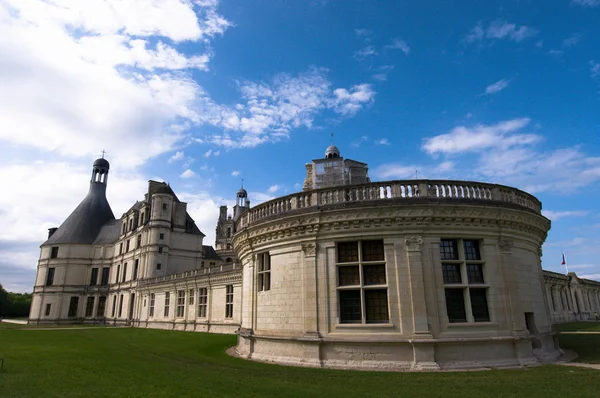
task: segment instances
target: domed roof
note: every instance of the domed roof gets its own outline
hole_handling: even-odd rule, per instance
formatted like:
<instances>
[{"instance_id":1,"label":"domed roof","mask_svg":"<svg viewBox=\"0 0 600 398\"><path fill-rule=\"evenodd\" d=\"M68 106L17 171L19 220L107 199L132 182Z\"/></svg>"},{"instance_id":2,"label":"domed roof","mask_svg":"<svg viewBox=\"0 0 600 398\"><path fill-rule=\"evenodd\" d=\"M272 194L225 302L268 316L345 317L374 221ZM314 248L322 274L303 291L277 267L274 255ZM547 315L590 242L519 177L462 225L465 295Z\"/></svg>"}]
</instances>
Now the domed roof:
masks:
<instances>
[{"instance_id":1,"label":"domed roof","mask_svg":"<svg viewBox=\"0 0 600 398\"><path fill-rule=\"evenodd\" d=\"M340 152L338 148L336 146L332 145L326 149L325 156L326 158L333 157L338 157L340 156ZM333 156L330 156L331 155Z\"/></svg>"},{"instance_id":2,"label":"domed roof","mask_svg":"<svg viewBox=\"0 0 600 398\"><path fill-rule=\"evenodd\" d=\"M106 159L102 158L99 158L95 160L93 164L93 167L101 167L108 168L110 167L109 163Z\"/></svg>"},{"instance_id":3,"label":"domed roof","mask_svg":"<svg viewBox=\"0 0 600 398\"><path fill-rule=\"evenodd\" d=\"M237 195L238 197L242 197L241 196L247 197L247 192L244 188L240 188L242 189L238 190Z\"/></svg>"}]
</instances>

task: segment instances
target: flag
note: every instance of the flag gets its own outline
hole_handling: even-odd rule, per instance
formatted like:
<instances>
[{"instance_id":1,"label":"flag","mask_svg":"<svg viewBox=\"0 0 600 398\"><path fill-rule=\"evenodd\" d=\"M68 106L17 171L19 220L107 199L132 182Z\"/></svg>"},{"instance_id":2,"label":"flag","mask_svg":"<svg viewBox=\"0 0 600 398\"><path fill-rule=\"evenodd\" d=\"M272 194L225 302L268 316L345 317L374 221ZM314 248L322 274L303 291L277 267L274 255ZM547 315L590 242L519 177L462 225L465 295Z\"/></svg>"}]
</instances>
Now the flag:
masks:
<instances>
[{"instance_id":1,"label":"flag","mask_svg":"<svg viewBox=\"0 0 600 398\"><path fill-rule=\"evenodd\" d=\"M566 254L562 253L562 261L561 265L566 265L566 262L565 255Z\"/></svg>"}]
</instances>

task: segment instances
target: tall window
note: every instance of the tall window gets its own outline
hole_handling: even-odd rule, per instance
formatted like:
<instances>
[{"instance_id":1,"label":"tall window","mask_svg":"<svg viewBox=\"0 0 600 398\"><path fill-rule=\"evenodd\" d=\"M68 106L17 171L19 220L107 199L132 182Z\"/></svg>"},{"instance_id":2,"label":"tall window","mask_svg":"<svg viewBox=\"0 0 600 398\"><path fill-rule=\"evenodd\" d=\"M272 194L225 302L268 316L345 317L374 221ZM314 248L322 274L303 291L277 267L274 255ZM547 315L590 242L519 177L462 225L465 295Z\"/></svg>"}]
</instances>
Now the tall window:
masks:
<instances>
[{"instance_id":1,"label":"tall window","mask_svg":"<svg viewBox=\"0 0 600 398\"><path fill-rule=\"evenodd\" d=\"M133 276L133 280L136 280L137 278L139 263L139 259L136 259L134 263L134 269Z\"/></svg>"},{"instance_id":2,"label":"tall window","mask_svg":"<svg viewBox=\"0 0 600 398\"><path fill-rule=\"evenodd\" d=\"M389 323L386 270L383 240L372 240L374 241L350 242L338 242L337 247L337 265L339 309L339 323Z\"/></svg>"},{"instance_id":3,"label":"tall window","mask_svg":"<svg viewBox=\"0 0 600 398\"><path fill-rule=\"evenodd\" d=\"M123 267L122 282L125 282L127 273L127 263L125 263L124 262Z\"/></svg>"},{"instance_id":4,"label":"tall window","mask_svg":"<svg viewBox=\"0 0 600 398\"><path fill-rule=\"evenodd\" d=\"M105 316L106 302L107 297L105 296L101 296L99 297L98 306L96 312L96 317L103 317Z\"/></svg>"},{"instance_id":5,"label":"tall window","mask_svg":"<svg viewBox=\"0 0 600 398\"><path fill-rule=\"evenodd\" d=\"M78 308L79 297L74 296L70 298L70 302L68 312L68 317L73 317L77 316L77 312Z\"/></svg>"},{"instance_id":6,"label":"tall window","mask_svg":"<svg viewBox=\"0 0 600 398\"><path fill-rule=\"evenodd\" d=\"M92 268L91 273L90 282L90 286L94 286L97 284L98 274L99 269L97 268Z\"/></svg>"},{"instance_id":7,"label":"tall window","mask_svg":"<svg viewBox=\"0 0 600 398\"><path fill-rule=\"evenodd\" d=\"M141 246L141 242L142 236L140 233L137 237L137 243L136 248L140 248Z\"/></svg>"},{"instance_id":8,"label":"tall window","mask_svg":"<svg viewBox=\"0 0 600 398\"><path fill-rule=\"evenodd\" d=\"M56 259L58 256L59 247L52 247L51 249L50 258L52 259Z\"/></svg>"},{"instance_id":9,"label":"tall window","mask_svg":"<svg viewBox=\"0 0 600 398\"><path fill-rule=\"evenodd\" d=\"M45 316L50 316L51 310L51 304L46 304L45 311Z\"/></svg>"},{"instance_id":10,"label":"tall window","mask_svg":"<svg viewBox=\"0 0 600 398\"><path fill-rule=\"evenodd\" d=\"M103 286L107 286L109 282L110 268L108 267L104 267L102 271L101 284Z\"/></svg>"},{"instance_id":11,"label":"tall window","mask_svg":"<svg viewBox=\"0 0 600 398\"><path fill-rule=\"evenodd\" d=\"M120 243L119 248L119 255L121 255L123 251L123 243Z\"/></svg>"},{"instance_id":12,"label":"tall window","mask_svg":"<svg viewBox=\"0 0 600 398\"><path fill-rule=\"evenodd\" d=\"M226 285L226 296L225 317L227 318L232 318L233 316L233 285Z\"/></svg>"},{"instance_id":13,"label":"tall window","mask_svg":"<svg viewBox=\"0 0 600 398\"><path fill-rule=\"evenodd\" d=\"M186 291L184 290L179 290L177 293L177 302L176 315L179 319L180 318L184 316L185 308L185 297Z\"/></svg>"},{"instance_id":14,"label":"tall window","mask_svg":"<svg viewBox=\"0 0 600 398\"><path fill-rule=\"evenodd\" d=\"M87 298L85 314L85 317L89 317L93 316L93 312L95 297L91 296Z\"/></svg>"},{"instance_id":15,"label":"tall window","mask_svg":"<svg viewBox=\"0 0 600 398\"><path fill-rule=\"evenodd\" d=\"M164 317L168 317L169 315L170 297L170 293L166 291L165 296L164 313Z\"/></svg>"},{"instance_id":16,"label":"tall window","mask_svg":"<svg viewBox=\"0 0 600 398\"><path fill-rule=\"evenodd\" d=\"M164 240L164 235L165 237L164 233L159 233L159 240Z\"/></svg>"},{"instance_id":17,"label":"tall window","mask_svg":"<svg viewBox=\"0 0 600 398\"><path fill-rule=\"evenodd\" d=\"M208 291L208 289L206 288L200 288L198 292L198 315L196 316L203 318L207 316Z\"/></svg>"},{"instance_id":18,"label":"tall window","mask_svg":"<svg viewBox=\"0 0 600 398\"><path fill-rule=\"evenodd\" d=\"M46 277L46 286L52 286L53 284L55 273L55 268L51 267L53 268L48 268L47 274Z\"/></svg>"},{"instance_id":19,"label":"tall window","mask_svg":"<svg viewBox=\"0 0 600 398\"><path fill-rule=\"evenodd\" d=\"M189 292L189 300L188 304L190 305L194 305L195 291L194 289L190 289Z\"/></svg>"},{"instance_id":20,"label":"tall window","mask_svg":"<svg viewBox=\"0 0 600 398\"><path fill-rule=\"evenodd\" d=\"M271 280L271 266L270 257L269 253L262 253L258 255L258 291L266 291L270 290Z\"/></svg>"},{"instance_id":21,"label":"tall window","mask_svg":"<svg viewBox=\"0 0 600 398\"><path fill-rule=\"evenodd\" d=\"M154 316L155 300L155 294L153 293L150 294L149 309L149 317L153 317Z\"/></svg>"},{"instance_id":22,"label":"tall window","mask_svg":"<svg viewBox=\"0 0 600 398\"><path fill-rule=\"evenodd\" d=\"M117 266L117 271L115 277L115 283L118 283L119 282L119 278L121 274L120 273L121 266L119 263Z\"/></svg>"},{"instance_id":23,"label":"tall window","mask_svg":"<svg viewBox=\"0 0 600 398\"><path fill-rule=\"evenodd\" d=\"M465 322L490 322L487 298L487 290L489 286L484 281L484 265L479 248L479 240L443 239L440 242L440 254L442 262L442 271L445 290L445 297L448 320L452 323Z\"/></svg>"},{"instance_id":24,"label":"tall window","mask_svg":"<svg viewBox=\"0 0 600 398\"><path fill-rule=\"evenodd\" d=\"M116 299L117 295L113 296L113 300L112 309L111 317L115 318L116 306Z\"/></svg>"},{"instance_id":25,"label":"tall window","mask_svg":"<svg viewBox=\"0 0 600 398\"><path fill-rule=\"evenodd\" d=\"M126 247L125 251L128 252L130 249L130 240L129 238L126 242Z\"/></svg>"},{"instance_id":26,"label":"tall window","mask_svg":"<svg viewBox=\"0 0 600 398\"><path fill-rule=\"evenodd\" d=\"M158 247L158 252L159 254L163 253L163 247L161 246Z\"/></svg>"},{"instance_id":27,"label":"tall window","mask_svg":"<svg viewBox=\"0 0 600 398\"><path fill-rule=\"evenodd\" d=\"M122 313L123 305L124 295L121 294L119 299L118 316L119 317L123 316L122 315Z\"/></svg>"}]
</instances>

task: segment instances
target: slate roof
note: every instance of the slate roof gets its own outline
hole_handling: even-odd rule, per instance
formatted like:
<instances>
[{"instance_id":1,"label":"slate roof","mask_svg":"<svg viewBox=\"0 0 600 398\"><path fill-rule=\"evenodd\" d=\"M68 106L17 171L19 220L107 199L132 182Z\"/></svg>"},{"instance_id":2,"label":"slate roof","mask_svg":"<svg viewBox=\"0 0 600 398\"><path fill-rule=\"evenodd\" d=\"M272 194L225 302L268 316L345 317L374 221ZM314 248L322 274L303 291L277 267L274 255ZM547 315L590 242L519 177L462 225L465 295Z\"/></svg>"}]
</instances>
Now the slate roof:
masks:
<instances>
[{"instance_id":1,"label":"slate roof","mask_svg":"<svg viewBox=\"0 0 600 398\"><path fill-rule=\"evenodd\" d=\"M78 206L61 225L58 229L43 245L58 244L90 244L94 242L98 236L102 228L107 222L115 219L114 215L106 198L106 185L98 182L91 182L88 194Z\"/></svg>"},{"instance_id":2,"label":"slate roof","mask_svg":"<svg viewBox=\"0 0 600 398\"><path fill-rule=\"evenodd\" d=\"M119 218L115 220L109 220L106 224L102 226L98 235L92 244L96 245L102 245L113 244L118 241L120 234L121 234L122 222Z\"/></svg>"},{"instance_id":3,"label":"slate roof","mask_svg":"<svg viewBox=\"0 0 600 398\"><path fill-rule=\"evenodd\" d=\"M203 246L204 253L206 261L207 260L211 260L222 261L224 260L217 254L215 250L212 246L204 245Z\"/></svg>"}]
</instances>

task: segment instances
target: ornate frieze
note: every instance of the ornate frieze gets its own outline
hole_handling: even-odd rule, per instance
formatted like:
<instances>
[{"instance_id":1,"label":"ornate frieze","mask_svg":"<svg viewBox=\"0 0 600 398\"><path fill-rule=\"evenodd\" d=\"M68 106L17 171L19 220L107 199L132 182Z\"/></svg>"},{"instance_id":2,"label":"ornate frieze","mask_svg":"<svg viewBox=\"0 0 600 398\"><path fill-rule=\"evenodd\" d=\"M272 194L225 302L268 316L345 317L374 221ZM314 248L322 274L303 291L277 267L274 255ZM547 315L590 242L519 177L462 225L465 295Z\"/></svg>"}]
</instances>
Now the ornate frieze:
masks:
<instances>
[{"instance_id":1,"label":"ornate frieze","mask_svg":"<svg viewBox=\"0 0 600 398\"><path fill-rule=\"evenodd\" d=\"M317 245L313 243L302 243L301 246L305 256L307 257L314 256L315 256L316 252Z\"/></svg>"},{"instance_id":2,"label":"ornate frieze","mask_svg":"<svg viewBox=\"0 0 600 398\"><path fill-rule=\"evenodd\" d=\"M411 236L405 238L405 242L406 248L408 252L418 252L422 251L422 249L423 239L419 236Z\"/></svg>"}]
</instances>

